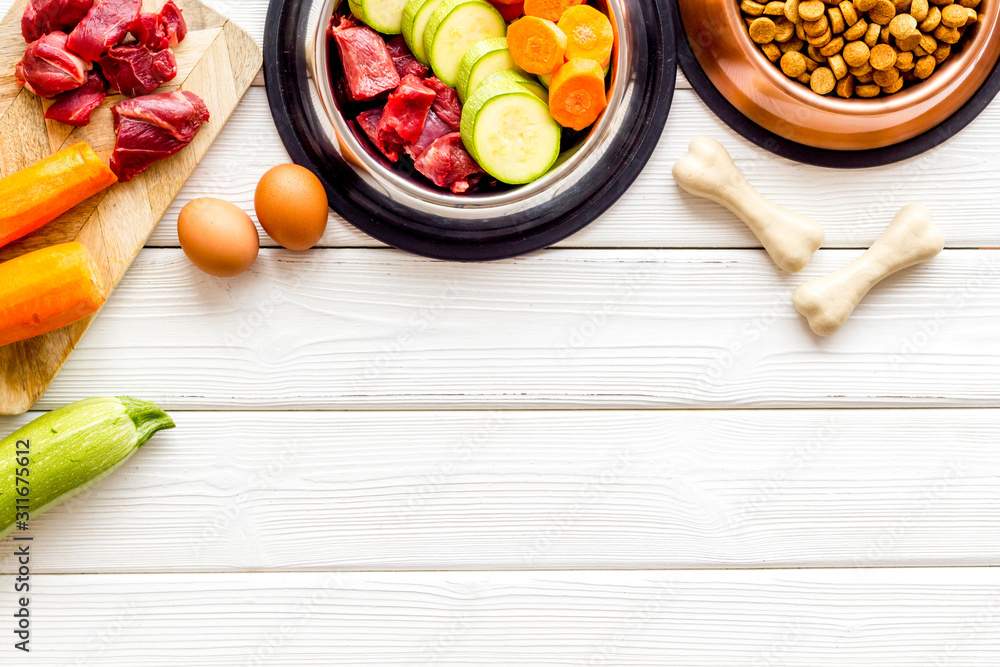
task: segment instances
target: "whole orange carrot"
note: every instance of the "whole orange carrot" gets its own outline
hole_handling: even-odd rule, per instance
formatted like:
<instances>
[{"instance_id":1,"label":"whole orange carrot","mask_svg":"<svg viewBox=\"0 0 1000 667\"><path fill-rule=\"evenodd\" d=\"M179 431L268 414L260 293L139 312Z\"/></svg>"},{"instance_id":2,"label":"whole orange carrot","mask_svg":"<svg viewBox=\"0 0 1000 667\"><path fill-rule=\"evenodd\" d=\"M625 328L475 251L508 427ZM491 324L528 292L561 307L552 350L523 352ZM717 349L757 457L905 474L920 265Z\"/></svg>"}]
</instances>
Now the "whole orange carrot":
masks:
<instances>
[{"instance_id":1,"label":"whole orange carrot","mask_svg":"<svg viewBox=\"0 0 1000 667\"><path fill-rule=\"evenodd\" d=\"M81 243L71 242L38 250L0 264L0 346L23 340L47 333L76 322L98 311L106 300L101 278L86 248Z\"/></svg>"},{"instance_id":2,"label":"whole orange carrot","mask_svg":"<svg viewBox=\"0 0 1000 667\"><path fill-rule=\"evenodd\" d=\"M73 207L117 182L117 178L86 143L81 142L59 152L21 171L0 180L0 247L26 235L52 221Z\"/></svg>"}]
</instances>

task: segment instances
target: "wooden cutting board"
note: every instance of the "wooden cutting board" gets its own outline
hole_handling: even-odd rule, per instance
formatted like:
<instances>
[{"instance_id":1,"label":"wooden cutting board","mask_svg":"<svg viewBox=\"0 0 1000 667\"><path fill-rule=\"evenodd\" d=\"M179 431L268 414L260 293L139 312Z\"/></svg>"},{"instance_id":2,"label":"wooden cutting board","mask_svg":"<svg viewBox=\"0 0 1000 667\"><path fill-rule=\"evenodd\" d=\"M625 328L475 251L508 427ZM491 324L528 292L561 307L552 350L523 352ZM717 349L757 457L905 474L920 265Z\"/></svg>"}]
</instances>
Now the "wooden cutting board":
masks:
<instances>
[{"instance_id":1,"label":"wooden cutting board","mask_svg":"<svg viewBox=\"0 0 1000 667\"><path fill-rule=\"evenodd\" d=\"M205 101L212 115L191 144L175 156L152 166L147 172L127 183L116 185L85 202L32 235L0 249L0 262L48 245L76 240L86 245L103 273L104 283L113 290L189 176L213 142L262 66L262 52L251 36L223 16L194 0L175 0L182 9L190 31L184 42L174 49L178 63L178 77L157 92L166 92L179 88L196 93ZM0 177L14 173L73 143L86 140L105 160L110 156L115 141L110 108L123 98L110 96L94 114L89 126L78 129L42 119L46 102L16 85L13 69L27 48L20 31L20 21L27 0L17 0L0 25ZM11 415L25 413L44 393L92 321L92 317L73 325L28 341L0 347L0 414ZM164 0L144 0L145 11L157 10Z\"/></svg>"}]
</instances>

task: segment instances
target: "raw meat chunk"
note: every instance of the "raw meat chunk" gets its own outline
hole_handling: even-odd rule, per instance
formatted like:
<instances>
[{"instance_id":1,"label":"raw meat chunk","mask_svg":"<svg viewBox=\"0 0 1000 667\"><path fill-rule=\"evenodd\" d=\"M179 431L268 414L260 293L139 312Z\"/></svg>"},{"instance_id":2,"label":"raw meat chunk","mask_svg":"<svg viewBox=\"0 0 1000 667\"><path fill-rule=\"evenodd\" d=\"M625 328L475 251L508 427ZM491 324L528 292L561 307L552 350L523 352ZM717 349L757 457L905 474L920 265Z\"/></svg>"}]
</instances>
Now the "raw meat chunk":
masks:
<instances>
[{"instance_id":1,"label":"raw meat chunk","mask_svg":"<svg viewBox=\"0 0 1000 667\"><path fill-rule=\"evenodd\" d=\"M443 121L431 110L427 115L423 129L417 141L405 147L406 153L416 160L426 149L438 139L452 132L451 127Z\"/></svg>"},{"instance_id":2,"label":"raw meat chunk","mask_svg":"<svg viewBox=\"0 0 1000 667\"><path fill-rule=\"evenodd\" d=\"M167 49L155 52L144 46L138 45L133 46L119 45L111 48L109 52L98 61L112 89L116 90L128 97L147 95L164 83L173 79L177 73L176 61L171 50Z\"/></svg>"},{"instance_id":3,"label":"raw meat chunk","mask_svg":"<svg viewBox=\"0 0 1000 667\"><path fill-rule=\"evenodd\" d=\"M141 10L142 0L98 0L70 34L68 48L87 61L95 61L121 40L128 32L130 27L138 17Z\"/></svg>"},{"instance_id":4,"label":"raw meat chunk","mask_svg":"<svg viewBox=\"0 0 1000 667\"><path fill-rule=\"evenodd\" d=\"M343 23L330 29L339 51L349 91L355 100L367 100L394 89L400 84L400 78L383 39L370 28L362 27L342 28Z\"/></svg>"},{"instance_id":5,"label":"raw meat chunk","mask_svg":"<svg viewBox=\"0 0 1000 667\"><path fill-rule=\"evenodd\" d=\"M88 73L91 65L67 48L68 37L64 32L57 31L43 36L29 45L23 59L16 65L15 72L17 83L40 97L53 98L61 93L78 88L87 82Z\"/></svg>"},{"instance_id":6,"label":"raw meat chunk","mask_svg":"<svg viewBox=\"0 0 1000 667\"><path fill-rule=\"evenodd\" d=\"M128 30L136 39L139 45L145 46L154 51L159 51L179 44L185 37L187 33L187 27L181 11L172 0L168 0L158 13L141 13Z\"/></svg>"},{"instance_id":7,"label":"raw meat chunk","mask_svg":"<svg viewBox=\"0 0 1000 667\"><path fill-rule=\"evenodd\" d=\"M386 46L396 69L401 79L408 75L414 75L421 78L426 77L429 72L428 68L418 61L412 54L406 44L405 40L402 36L398 36L386 42Z\"/></svg>"},{"instance_id":8,"label":"raw meat chunk","mask_svg":"<svg viewBox=\"0 0 1000 667\"><path fill-rule=\"evenodd\" d=\"M102 103L106 96L108 85L98 69L94 69L89 74L87 82L82 87L60 94L53 105L49 107L44 117L53 120L69 125L79 127L86 126L89 122L93 111Z\"/></svg>"},{"instance_id":9,"label":"raw meat chunk","mask_svg":"<svg viewBox=\"0 0 1000 667\"><path fill-rule=\"evenodd\" d=\"M426 78L424 84L436 92L437 97L431 110L450 126L453 131L459 131L461 123L462 107L456 91L435 77Z\"/></svg>"},{"instance_id":10,"label":"raw meat chunk","mask_svg":"<svg viewBox=\"0 0 1000 667\"><path fill-rule=\"evenodd\" d=\"M28 43L34 42L46 34L57 31L69 31L81 21L93 5L94 0L29 0L22 18L22 34Z\"/></svg>"},{"instance_id":11,"label":"raw meat chunk","mask_svg":"<svg viewBox=\"0 0 1000 667\"><path fill-rule=\"evenodd\" d=\"M415 163L416 169L439 187L447 187L454 193L459 194L467 191L478 182L480 175L484 172L465 150L459 132L453 132L438 139L418 157Z\"/></svg>"},{"instance_id":12,"label":"raw meat chunk","mask_svg":"<svg viewBox=\"0 0 1000 667\"><path fill-rule=\"evenodd\" d=\"M418 140L423 129L426 116L436 97L436 93L425 85L418 76L409 75L403 78L399 86L389 97L379 127L379 136L383 141L402 144L414 143Z\"/></svg>"},{"instance_id":13,"label":"raw meat chunk","mask_svg":"<svg viewBox=\"0 0 1000 667\"><path fill-rule=\"evenodd\" d=\"M160 10L158 14L159 23L163 26L166 32L169 46L173 47L176 46L184 40L187 34L188 30L185 19L183 18L182 11L172 0L168 0Z\"/></svg>"},{"instance_id":14,"label":"raw meat chunk","mask_svg":"<svg viewBox=\"0 0 1000 667\"><path fill-rule=\"evenodd\" d=\"M381 152L392 162L398 162L400 155L400 151L402 147L398 144L390 143L385 141L380 137L379 130L379 126L384 113L383 109L376 109L362 112L357 118L358 124L376 147Z\"/></svg>"},{"instance_id":15,"label":"raw meat chunk","mask_svg":"<svg viewBox=\"0 0 1000 667\"><path fill-rule=\"evenodd\" d=\"M171 92L125 100L112 108L117 139L110 166L121 182L126 182L144 171L155 162L174 155L189 144L194 138L203 123L209 121L210 115L205 103L196 94L186 91Z\"/></svg>"}]
</instances>

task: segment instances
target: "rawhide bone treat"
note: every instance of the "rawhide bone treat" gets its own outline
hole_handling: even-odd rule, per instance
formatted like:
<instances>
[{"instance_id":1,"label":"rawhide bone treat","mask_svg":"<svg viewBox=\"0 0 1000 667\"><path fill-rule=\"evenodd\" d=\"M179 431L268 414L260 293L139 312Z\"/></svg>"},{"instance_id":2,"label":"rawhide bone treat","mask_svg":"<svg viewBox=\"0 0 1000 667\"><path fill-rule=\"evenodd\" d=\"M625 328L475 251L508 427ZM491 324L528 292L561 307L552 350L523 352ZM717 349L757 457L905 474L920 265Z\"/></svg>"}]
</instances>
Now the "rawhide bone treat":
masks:
<instances>
[{"instance_id":1,"label":"rawhide bone treat","mask_svg":"<svg viewBox=\"0 0 1000 667\"><path fill-rule=\"evenodd\" d=\"M930 211L920 203L903 207L882 236L860 257L847 266L824 277L805 283L795 291L793 298L796 309L806 318L812 330L818 335L829 336L837 332L846 322L865 295L876 285L888 277L902 270L927 261L939 254L944 249L944 236L933 224Z\"/></svg>"},{"instance_id":2,"label":"rawhide bone treat","mask_svg":"<svg viewBox=\"0 0 1000 667\"><path fill-rule=\"evenodd\" d=\"M785 75L809 87L819 96L834 93L843 98L869 98L894 94L907 87L927 79L967 41L970 27L979 22L978 8L982 0L734 0L739 4L751 38L767 58L778 66Z\"/></svg>"},{"instance_id":3,"label":"rawhide bone treat","mask_svg":"<svg viewBox=\"0 0 1000 667\"><path fill-rule=\"evenodd\" d=\"M712 138L698 137L691 142L688 155L678 161L673 168L673 176L677 183L689 193L715 202L727 208L745 223L760 241L777 266L785 271L794 273L804 268L824 240L824 228L815 220L787 210L769 201L759 194L743 176L723 146Z\"/></svg>"}]
</instances>

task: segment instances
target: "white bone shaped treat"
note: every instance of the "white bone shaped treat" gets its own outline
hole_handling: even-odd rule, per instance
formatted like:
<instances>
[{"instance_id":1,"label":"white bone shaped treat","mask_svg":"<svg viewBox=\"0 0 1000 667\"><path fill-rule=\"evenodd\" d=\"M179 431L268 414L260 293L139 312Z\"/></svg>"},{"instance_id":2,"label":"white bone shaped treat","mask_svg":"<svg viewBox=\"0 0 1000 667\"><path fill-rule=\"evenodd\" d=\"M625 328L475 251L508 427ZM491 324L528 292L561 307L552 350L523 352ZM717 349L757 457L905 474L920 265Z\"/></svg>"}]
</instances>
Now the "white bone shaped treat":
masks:
<instances>
[{"instance_id":1,"label":"white bone shaped treat","mask_svg":"<svg viewBox=\"0 0 1000 667\"><path fill-rule=\"evenodd\" d=\"M691 143L688 155L678 161L673 168L674 180L685 190L693 195L711 200L727 208L746 224L760 241L777 266L785 271L794 273L803 269L824 241L824 230L819 222L783 208L764 198L749 184L721 143L709 138L697 137Z\"/></svg>"},{"instance_id":2,"label":"white bone shaped treat","mask_svg":"<svg viewBox=\"0 0 1000 667\"><path fill-rule=\"evenodd\" d=\"M865 295L876 285L888 277L902 270L927 261L938 255L943 250L945 243L944 235L934 226L930 211L922 203L903 207L880 238L861 256L845 267L824 277L803 284L794 292L793 299L796 308L807 320L811 329L818 335L829 336L837 332L846 322Z\"/></svg>"}]
</instances>

